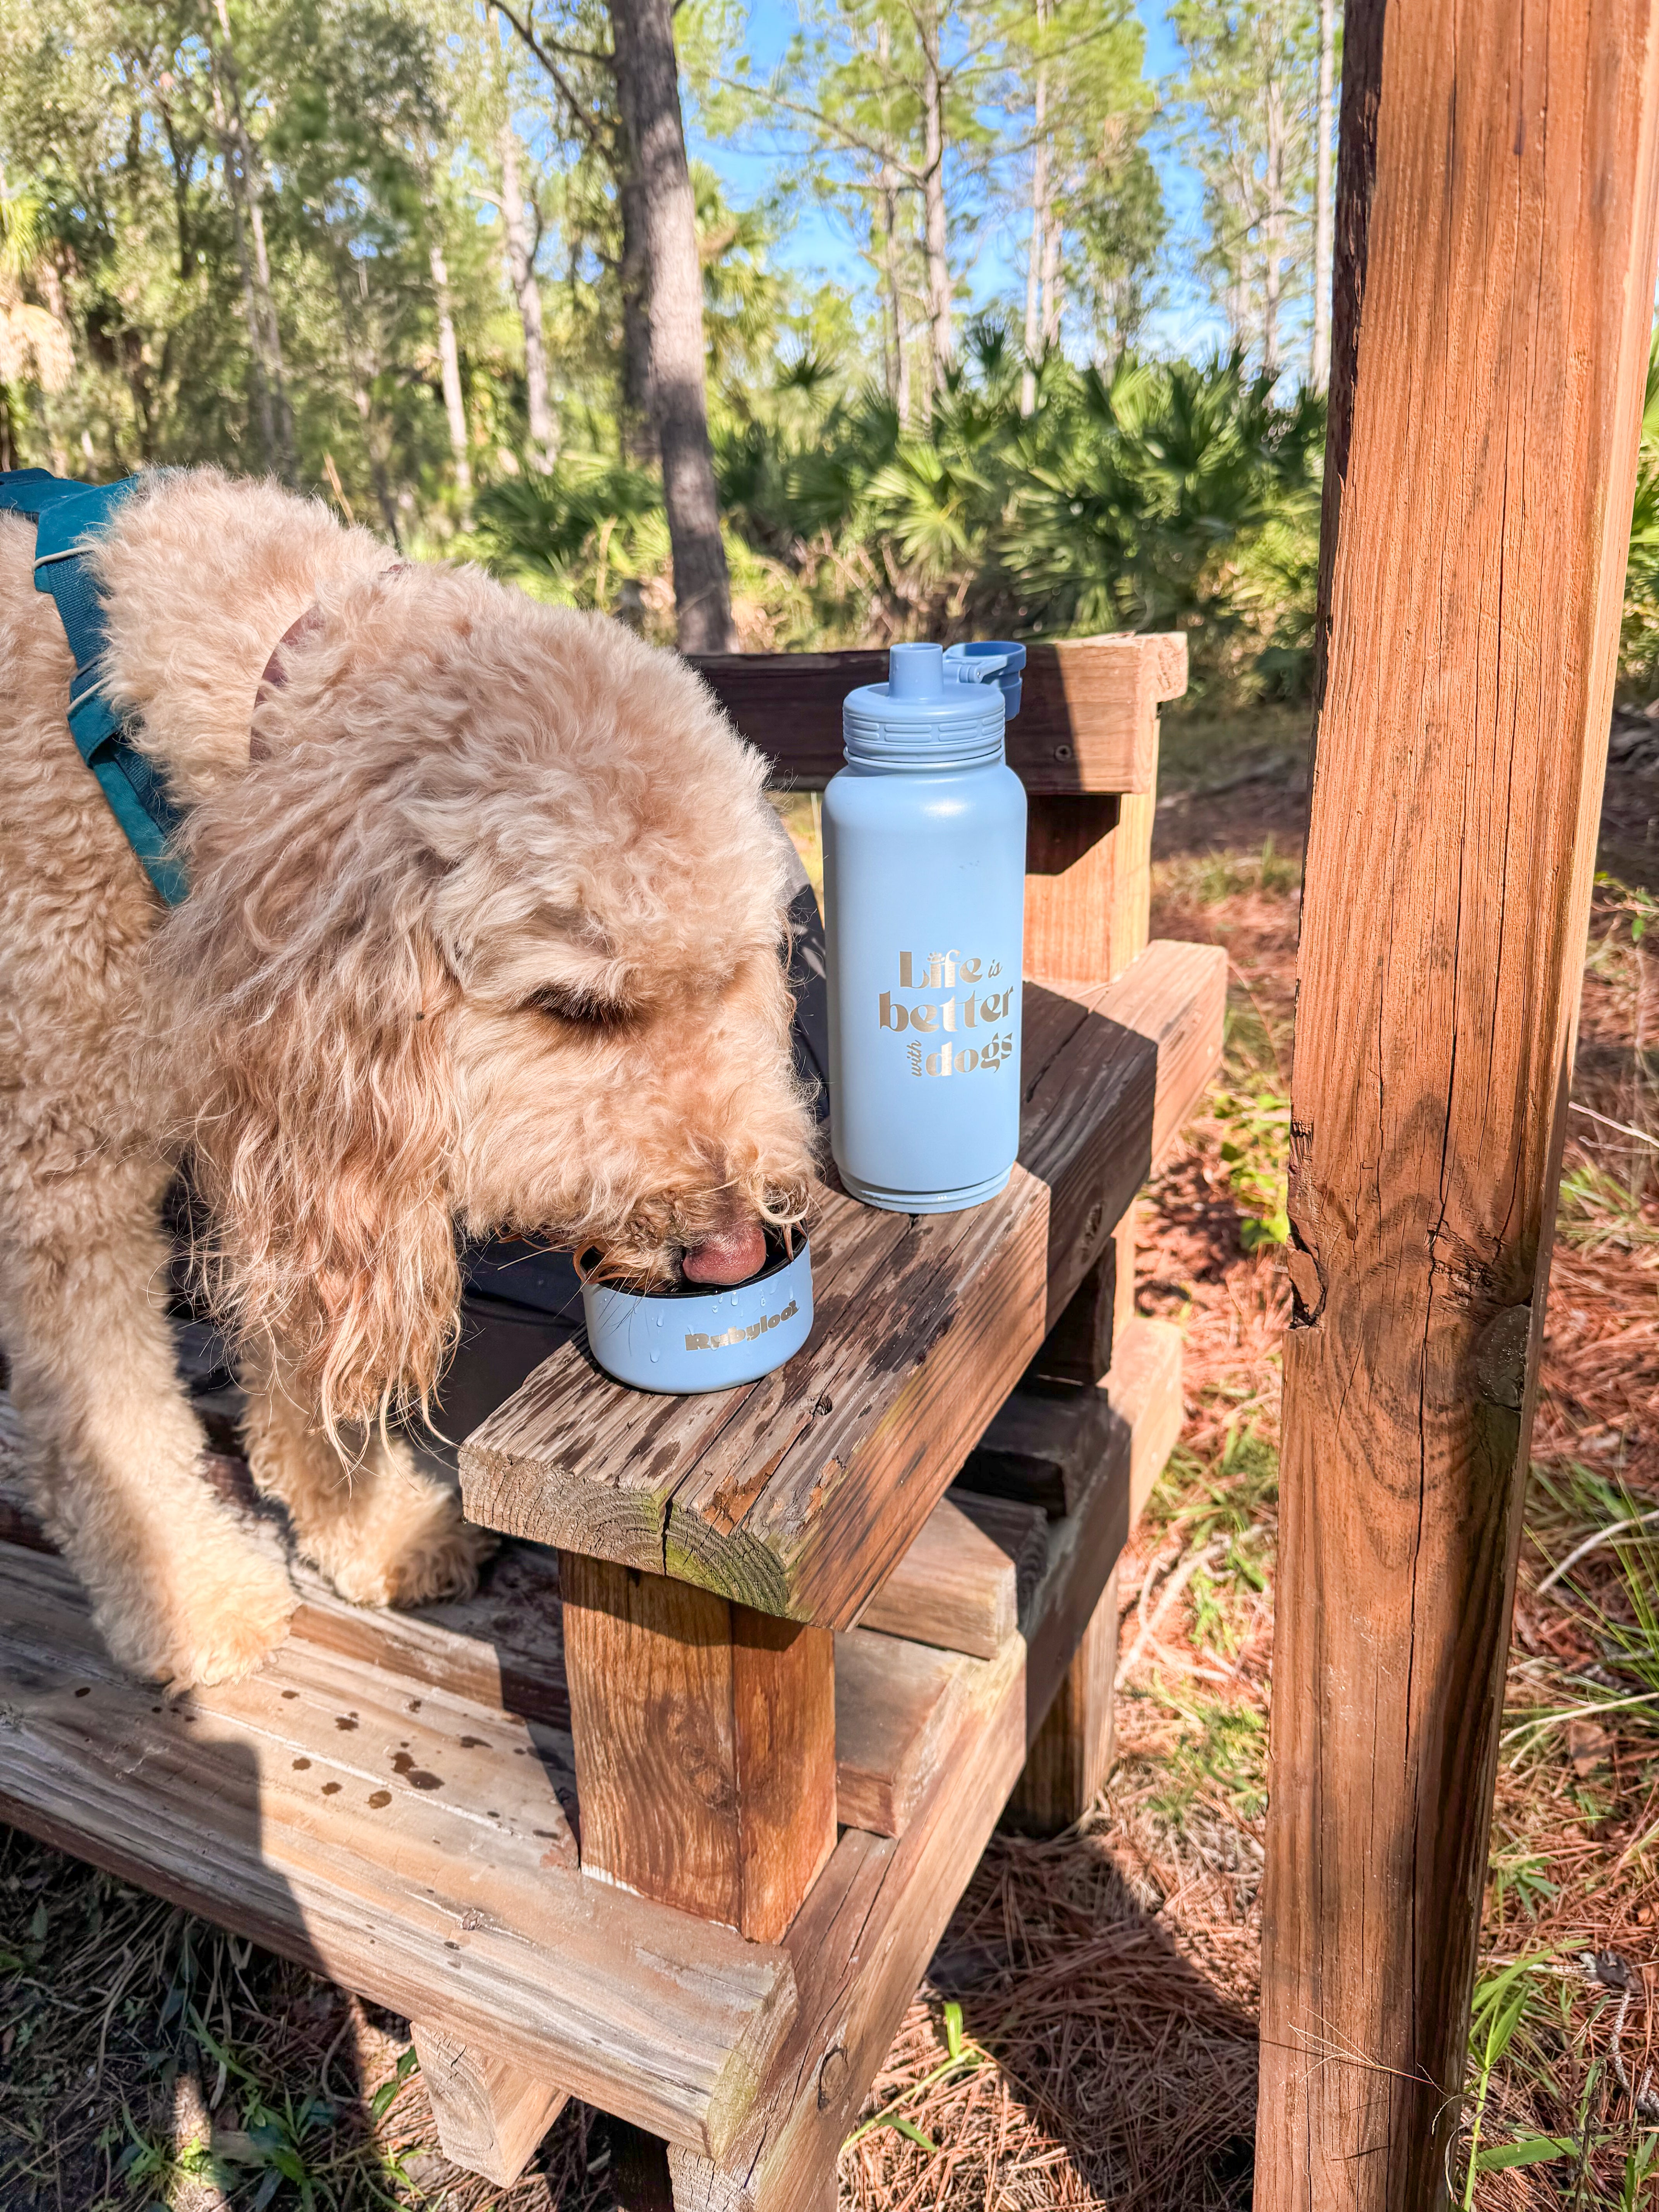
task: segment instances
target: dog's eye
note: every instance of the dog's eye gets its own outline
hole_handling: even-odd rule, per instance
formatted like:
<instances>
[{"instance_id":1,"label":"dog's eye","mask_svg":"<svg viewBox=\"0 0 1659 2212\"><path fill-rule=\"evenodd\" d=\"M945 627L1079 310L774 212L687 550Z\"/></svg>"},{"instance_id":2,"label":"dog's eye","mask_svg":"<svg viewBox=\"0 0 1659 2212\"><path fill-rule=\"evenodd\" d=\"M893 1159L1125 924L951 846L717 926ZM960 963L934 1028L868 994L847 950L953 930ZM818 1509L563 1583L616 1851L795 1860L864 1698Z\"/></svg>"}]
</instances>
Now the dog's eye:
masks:
<instances>
[{"instance_id":1,"label":"dog's eye","mask_svg":"<svg viewBox=\"0 0 1659 2212\"><path fill-rule=\"evenodd\" d=\"M536 990L525 1003L526 1008L571 1022L597 1024L619 1022L627 1018L629 1009L614 1001L604 1000L574 985L550 984Z\"/></svg>"}]
</instances>

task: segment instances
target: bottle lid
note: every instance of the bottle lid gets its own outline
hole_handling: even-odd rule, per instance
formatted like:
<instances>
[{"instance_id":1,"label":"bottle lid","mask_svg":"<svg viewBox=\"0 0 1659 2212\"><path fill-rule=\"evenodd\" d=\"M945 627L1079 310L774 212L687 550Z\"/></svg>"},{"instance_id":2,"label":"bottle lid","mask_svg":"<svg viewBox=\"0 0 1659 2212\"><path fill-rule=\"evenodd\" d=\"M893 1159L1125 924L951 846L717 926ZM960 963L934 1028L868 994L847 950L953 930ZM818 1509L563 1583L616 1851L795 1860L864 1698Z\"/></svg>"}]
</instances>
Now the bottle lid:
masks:
<instances>
[{"instance_id":1,"label":"bottle lid","mask_svg":"<svg viewBox=\"0 0 1659 2212\"><path fill-rule=\"evenodd\" d=\"M898 771L923 772L993 763L1002 759L1006 720L1018 711L1025 647L1018 643L995 642L952 646L948 651L933 644L899 644L890 648L888 681L855 689L843 702L843 734L848 762Z\"/></svg>"}]
</instances>

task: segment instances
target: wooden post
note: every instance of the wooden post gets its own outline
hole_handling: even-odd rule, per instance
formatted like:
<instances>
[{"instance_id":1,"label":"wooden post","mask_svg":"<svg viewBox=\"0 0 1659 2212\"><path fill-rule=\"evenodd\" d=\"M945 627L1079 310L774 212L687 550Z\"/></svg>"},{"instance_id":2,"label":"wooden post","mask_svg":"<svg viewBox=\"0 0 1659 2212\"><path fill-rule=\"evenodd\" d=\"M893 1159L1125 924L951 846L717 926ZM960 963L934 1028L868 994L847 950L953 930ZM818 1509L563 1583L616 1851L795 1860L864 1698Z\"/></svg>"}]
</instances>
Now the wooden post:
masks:
<instances>
[{"instance_id":1,"label":"wooden post","mask_svg":"<svg viewBox=\"0 0 1659 2212\"><path fill-rule=\"evenodd\" d=\"M577 1774L583 1871L765 1942L779 1939L833 1847L836 1835L833 1632L762 1614L695 1586L572 1553L560 1553L565 1653Z\"/></svg>"},{"instance_id":2,"label":"wooden post","mask_svg":"<svg viewBox=\"0 0 1659 2212\"><path fill-rule=\"evenodd\" d=\"M1118 1570L1115 1564L1041 1727L1028 1752L1026 1762L1006 1808L1001 1825L1020 1832L1042 1835L1057 1834L1081 1819L1104 1784L1111 1766L1115 1741L1114 1694L1119 1639Z\"/></svg>"},{"instance_id":3,"label":"wooden post","mask_svg":"<svg viewBox=\"0 0 1659 2212\"><path fill-rule=\"evenodd\" d=\"M423 2081L446 2159L501 2185L517 2181L567 2100L566 2094L536 2081L507 2062L489 2057L434 2027L417 2022L410 2027Z\"/></svg>"},{"instance_id":4,"label":"wooden post","mask_svg":"<svg viewBox=\"0 0 1659 2212\"><path fill-rule=\"evenodd\" d=\"M1462 2073L1530 1424L1609 714L1654 282L1656 11L1653 0L1349 0L1345 40L1334 333L1321 582L1322 669L1304 906L1291 1126L1292 1324L1287 1338L1255 2204L1264 2212L1338 2206L1385 2212L1443 2203Z\"/></svg>"}]
</instances>

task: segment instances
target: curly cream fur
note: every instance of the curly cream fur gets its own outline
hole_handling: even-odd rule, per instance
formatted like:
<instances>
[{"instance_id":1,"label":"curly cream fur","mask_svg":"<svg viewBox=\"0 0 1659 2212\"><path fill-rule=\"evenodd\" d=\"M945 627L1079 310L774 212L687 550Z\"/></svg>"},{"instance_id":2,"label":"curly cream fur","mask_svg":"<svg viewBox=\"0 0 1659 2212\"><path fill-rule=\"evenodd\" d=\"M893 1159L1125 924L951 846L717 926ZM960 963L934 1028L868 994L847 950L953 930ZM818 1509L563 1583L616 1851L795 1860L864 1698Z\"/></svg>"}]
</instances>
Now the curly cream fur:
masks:
<instances>
[{"instance_id":1,"label":"curly cream fur","mask_svg":"<svg viewBox=\"0 0 1659 2212\"><path fill-rule=\"evenodd\" d=\"M136 1668L182 1684L242 1672L283 1634L292 1593L240 1536L194 1473L202 1437L177 1382L157 1285L166 1259L156 1208L186 1149L211 1213L209 1268L241 1345L255 1477L286 1504L301 1546L355 1600L412 1601L471 1581L481 1540L385 1428L386 1410L433 1397L456 1328L455 1222L600 1249L610 1271L663 1279L685 1249L747 1221L799 1218L811 1175L809 1121L789 1065L789 1001L779 958L785 861L754 756L681 664L605 620L540 606L472 571L397 565L374 541L278 490L203 471L156 477L123 510L98 556L110 620L105 684L185 804L190 897L166 915L72 745L64 721L70 663L53 608L32 589L30 526L0 517L0 1328L42 1454L44 1506L92 1593L111 1647ZM313 604L322 621L283 657L288 682L254 703L261 671L282 632Z\"/></svg>"}]
</instances>

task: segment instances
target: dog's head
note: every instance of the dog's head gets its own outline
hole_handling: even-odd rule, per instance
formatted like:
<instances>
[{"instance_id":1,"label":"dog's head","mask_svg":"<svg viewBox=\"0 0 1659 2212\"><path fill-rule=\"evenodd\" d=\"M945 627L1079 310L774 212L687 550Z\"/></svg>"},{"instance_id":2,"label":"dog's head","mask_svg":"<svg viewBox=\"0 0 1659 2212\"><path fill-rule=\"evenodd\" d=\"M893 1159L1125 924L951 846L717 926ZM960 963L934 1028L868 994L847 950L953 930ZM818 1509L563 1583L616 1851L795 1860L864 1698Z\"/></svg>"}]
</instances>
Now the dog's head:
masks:
<instances>
[{"instance_id":1,"label":"dog's head","mask_svg":"<svg viewBox=\"0 0 1659 2212\"><path fill-rule=\"evenodd\" d=\"M258 714L258 757L244 778L200 804L190 822L191 897L163 928L158 951L171 976L169 1059L186 1083L203 1190L215 1212L219 1285L241 1329L273 1334L332 1422L431 1393L453 1335L459 1291L454 1224L598 1250L605 1273L643 1282L738 1280L760 1264L762 1229L801 1218L811 1170L811 1119L792 1066L782 942L787 848L762 790L763 770L684 665L605 620L540 606L469 571L427 568L342 584L323 599L321 628Z\"/></svg>"}]
</instances>

